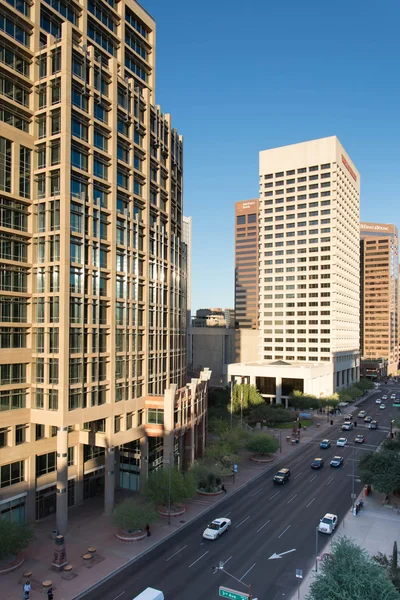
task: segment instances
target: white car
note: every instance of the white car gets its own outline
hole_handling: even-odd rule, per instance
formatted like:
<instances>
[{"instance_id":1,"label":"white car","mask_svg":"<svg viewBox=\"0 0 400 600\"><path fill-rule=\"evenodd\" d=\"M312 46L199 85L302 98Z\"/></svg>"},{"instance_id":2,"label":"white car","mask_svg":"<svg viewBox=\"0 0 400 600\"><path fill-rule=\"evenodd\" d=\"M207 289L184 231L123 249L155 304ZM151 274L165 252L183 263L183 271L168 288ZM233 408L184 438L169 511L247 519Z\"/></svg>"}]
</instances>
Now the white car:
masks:
<instances>
[{"instance_id":1,"label":"white car","mask_svg":"<svg viewBox=\"0 0 400 600\"><path fill-rule=\"evenodd\" d=\"M214 540L220 537L221 534L228 530L231 525L231 520L227 518L217 518L211 522L203 532L203 538L211 540Z\"/></svg>"},{"instance_id":2,"label":"white car","mask_svg":"<svg viewBox=\"0 0 400 600\"><path fill-rule=\"evenodd\" d=\"M388 396L387 395L383 395L382 398L382 400L387 400L388 398Z\"/></svg>"},{"instance_id":3,"label":"white car","mask_svg":"<svg viewBox=\"0 0 400 600\"><path fill-rule=\"evenodd\" d=\"M392 399L390 400L395 400L396 398L396 394L391 394L390 398Z\"/></svg>"},{"instance_id":4,"label":"white car","mask_svg":"<svg viewBox=\"0 0 400 600\"><path fill-rule=\"evenodd\" d=\"M345 438L339 438L337 441L336 445L341 447L345 447L347 444L347 439Z\"/></svg>"},{"instance_id":5,"label":"white car","mask_svg":"<svg viewBox=\"0 0 400 600\"><path fill-rule=\"evenodd\" d=\"M349 422L345 422L342 426L341 430L342 429L344 431L348 431L352 430L354 426L353 423Z\"/></svg>"},{"instance_id":6,"label":"white car","mask_svg":"<svg viewBox=\"0 0 400 600\"><path fill-rule=\"evenodd\" d=\"M323 533L332 534L336 527L338 522L338 516L330 513L326 513L324 517L320 520L320 522L318 526L318 531L322 532Z\"/></svg>"},{"instance_id":7,"label":"white car","mask_svg":"<svg viewBox=\"0 0 400 600\"><path fill-rule=\"evenodd\" d=\"M376 404L381 404L382 400L379 398L378 397L375 401Z\"/></svg>"},{"instance_id":8,"label":"white car","mask_svg":"<svg viewBox=\"0 0 400 600\"><path fill-rule=\"evenodd\" d=\"M386 405L384 404L380 404L379 408L382 410L386 409Z\"/></svg>"}]
</instances>

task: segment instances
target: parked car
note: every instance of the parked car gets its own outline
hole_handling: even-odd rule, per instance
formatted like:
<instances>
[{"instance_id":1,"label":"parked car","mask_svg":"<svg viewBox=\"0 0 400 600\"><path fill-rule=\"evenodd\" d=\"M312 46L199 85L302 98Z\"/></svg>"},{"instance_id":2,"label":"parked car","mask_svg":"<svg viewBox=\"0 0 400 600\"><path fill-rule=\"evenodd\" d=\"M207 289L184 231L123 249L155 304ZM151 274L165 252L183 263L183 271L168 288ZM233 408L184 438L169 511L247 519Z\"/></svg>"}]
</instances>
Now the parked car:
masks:
<instances>
[{"instance_id":1,"label":"parked car","mask_svg":"<svg viewBox=\"0 0 400 600\"><path fill-rule=\"evenodd\" d=\"M330 513L326 513L324 517L320 520L320 522L318 526L318 531L322 532L323 533L332 534L336 527L338 522L338 516Z\"/></svg>"}]
</instances>

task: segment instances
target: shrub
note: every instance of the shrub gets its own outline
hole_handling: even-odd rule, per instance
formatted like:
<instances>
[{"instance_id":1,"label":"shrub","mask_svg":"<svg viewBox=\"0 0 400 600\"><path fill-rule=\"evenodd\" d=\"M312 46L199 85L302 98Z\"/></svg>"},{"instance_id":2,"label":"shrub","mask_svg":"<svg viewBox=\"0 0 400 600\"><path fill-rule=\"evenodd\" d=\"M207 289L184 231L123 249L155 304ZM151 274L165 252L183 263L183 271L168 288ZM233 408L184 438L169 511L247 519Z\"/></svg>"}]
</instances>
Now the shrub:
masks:
<instances>
[{"instance_id":1,"label":"shrub","mask_svg":"<svg viewBox=\"0 0 400 600\"><path fill-rule=\"evenodd\" d=\"M151 524L156 518L156 512L152 503L144 503L132 498L125 498L116 508L113 517L113 521L116 526L129 533L131 533L143 529L147 524Z\"/></svg>"},{"instance_id":2,"label":"shrub","mask_svg":"<svg viewBox=\"0 0 400 600\"><path fill-rule=\"evenodd\" d=\"M171 473L168 466L165 468L159 469L150 474L145 489L145 495L156 504L164 506L168 506L170 500L171 506L178 505L182 503L196 494L196 483L193 476L190 472L184 474L178 469L172 466Z\"/></svg>"},{"instance_id":3,"label":"shrub","mask_svg":"<svg viewBox=\"0 0 400 600\"><path fill-rule=\"evenodd\" d=\"M190 471L192 473L198 489L210 492L216 491L221 486L221 478L224 473L220 466L221 465L216 465L203 461L195 462Z\"/></svg>"},{"instance_id":4,"label":"shrub","mask_svg":"<svg viewBox=\"0 0 400 600\"><path fill-rule=\"evenodd\" d=\"M220 442L213 443L208 446L205 453L206 458L206 462L219 465L221 469L232 469L232 464L238 462L238 455L232 451L231 446L225 441L218 441Z\"/></svg>"},{"instance_id":5,"label":"shrub","mask_svg":"<svg viewBox=\"0 0 400 600\"><path fill-rule=\"evenodd\" d=\"M279 440L273 436L268 434L260 433L258 434L253 434L249 439L247 445L247 449L252 452L256 454L263 455L267 455L272 454L278 450L279 446Z\"/></svg>"},{"instance_id":6,"label":"shrub","mask_svg":"<svg viewBox=\"0 0 400 600\"><path fill-rule=\"evenodd\" d=\"M34 535L32 528L27 525L21 525L17 523L0 519L0 560L6 559L15 555L28 546Z\"/></svg>"}]
</instances>

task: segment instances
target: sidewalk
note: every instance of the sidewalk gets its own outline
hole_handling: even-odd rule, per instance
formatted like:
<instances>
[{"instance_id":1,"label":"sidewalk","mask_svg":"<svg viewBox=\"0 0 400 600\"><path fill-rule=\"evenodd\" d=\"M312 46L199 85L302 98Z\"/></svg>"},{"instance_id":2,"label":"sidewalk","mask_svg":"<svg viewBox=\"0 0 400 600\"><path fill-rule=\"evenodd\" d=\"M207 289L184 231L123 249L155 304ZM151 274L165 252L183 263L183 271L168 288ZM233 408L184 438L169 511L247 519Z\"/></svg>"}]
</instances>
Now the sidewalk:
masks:
<instances>
[{"instance_id":1,"label":"sidewalk","mask_svg":"<svg viewBox=\"0 0 400 600\"><path fill-rule=\"evenodd\" d=\"M306 429L302 429L300 443L294 445L286 440L286 435L290 436L291 430L281 429L281 450L277 452L274 462L262 465L250 461L250 453L245 453L235 476L235 483L230 476L225 482L227 494L214 497L197 496L185 503L186 512L168 526L167 520L160 518L151 527L152 536L139 543L125 544L118 541L115 536L116 529L112 524L111 519L103 514L103 498L93 498L81 506L71 508L69 512L69 529L65 539L68 563L72 566L72 571L65 580L65 575L56 572L50 567L53 558L54 542L50 535L55 526L55 515L37 523L35 527L35 539L24 553L25 559L23 566L16 571L1 577L1 600L22 600L23 571L32 571L30 578L32 589L29 599L34 600L44 599L41 590L41 581L52 580L55 600L71 600L136 557L151 550L155 546L184 527L204 512L224 501L227 496L235 493L247 484L278 464L286 457L312 441L316 435L320 440L331 426L324 415L315 414L314 424ZM89 547L96 547L95 557L89 564L82 559ZM116 502L131 494L125 490L118 490L116 494ZM278 435L280 430L269 431Z\"/></svg>"},{"instance_id":2,"label":"sidewalk","mask_svg":"<svg viewBox=\"0 0 400 600\"><path fill-rule=\"evenodd\" d=\"M385 495L374 492L372 494L364 498L364 507L355 517L350 510L333 537L335 539L342 535L352 539L358 545L366 550L371 556L381 552L391 557L394 540L400 545L400 515L397 509L392 508L392 506L383 506L382 501ZM301 584L299 596L297 591L292 595L292 600L305 600L309 591L309 587L315 576L315 565L312 570L306 575ZM329 552L332 539L330 541L323 552ZM320 562L318 568L320 570Z\"/></svg>"}]
</instances>

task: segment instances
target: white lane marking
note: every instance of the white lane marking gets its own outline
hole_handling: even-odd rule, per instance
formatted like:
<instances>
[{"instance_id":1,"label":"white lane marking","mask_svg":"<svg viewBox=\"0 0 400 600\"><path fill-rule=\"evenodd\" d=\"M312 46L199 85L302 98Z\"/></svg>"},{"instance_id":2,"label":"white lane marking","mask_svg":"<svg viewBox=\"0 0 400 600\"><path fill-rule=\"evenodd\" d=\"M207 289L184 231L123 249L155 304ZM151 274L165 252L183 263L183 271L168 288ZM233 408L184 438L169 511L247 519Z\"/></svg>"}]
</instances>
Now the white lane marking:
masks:
<instances>
[{"instance_id":1,"label":"white lane marking","mask_svg":"<svg viewBox=\"0 0 400 600\"><path fill-rule=\"evenodd\" d=\"M297 497L298 494L296 494L286 503L288 504Z\"/></svg>"},{"instance_id":2,"label":"white lane marking","mask_svg":"<svg viewBox=\"0 0 400 600\"><path fill-rule=\"evenodd\" d=\"M261 487L258 491L254 492L251 496L253 497L259 493L264 489L262 488Z\"/></svg>"},{"instance_id":3,"label":"white lane marking","mask_svg":"<svg viewBox=\"0 0 400 600\"><path fill-rule=\"evenodd\" d=\"M226 512L225 517L228 517L231 513L233 511L231 511L227 513Z\"/></svg>"},{"instance_id":4,"label":"white lane marking","mask_svg":"<svg viewBox=\"0 0 400 600\"><path fill-rule=\"evenodd\" d=\"M238 524L236 527L237 528L239 527L244 523L251 517L249 515L248 517Z\"/></svg>"},{"instance_id":5,"label":"white lane marking","mask_svg":"<svg viewBox=\"0 0 400 600\"><path fill-rule=\"evenodd\" d=\"M225 564L233 557L231 556L225 561L223 561L223 565L225 566ZM213 570L213 575L215 575L218 571L219 570L215 570L214 572Z\"/></svg>"},{"instance_id":6,"label":"white lane marking","mask_svg":"<svg viewBox=\"0 0 400 600\"><path fill-rule=\"evenodd\" d=\"M208 551L207 551L203 554L190 565L189 566L188 568L190 568L194 565L206 555L210 552Z\"/></svg>"},{"instance_id":7,"label":"white lane marking","mask_svg":"<svg viewBox=\"0 0 400 600\"><path fill-rule=\"evenodd\" d=\"M307 508L314 502L316 498L315 497L306 505L306 509Z\"/></svg>"},{"instance_id":8,"label":"white lane marking","mask_svg":"<svg viewBox=\"0 0 400 600\"><path fill-rule=\"evenodd\" d=\"M301 472L295 476L294 479L296 479L303 473Z\"/></svg>"},{"instance_id":9,"label":"white lane marking","mask_svg":"<svg viewBox=\"0 0 400 600\"><path fill-rule=\"evenodd\" d=\"M126 591L123 591L123 592L116 596L113 600L116 600L126 593Z\"/></svg>"},{"instance_id":10,"label":"white lane marking","mask_svg":"<svg viewBox=\"0 0 400 600\"><path fill-rule=\"evenodd\" d=\"M311 482L315 480L318 476L319 475L315 475L310 481Z\"/></svg>"},{"instance_id":11,"label":"white lane marking","mask_svg":"<svg viewBox=\"0 0 400 600\"><path fill-rule=\"evenodd\" d=\"M255 562L246 572L239 580L239 581L243 581L241 580L253 569L256 564Z\"/></svg>"},{"instance_id":12,"label":"white lane marking","mask_svg":"<svg viewBox=\"0 0 400 600\"><path fill-rule=\"evenodd\" d=\"M168 558L166 559L166 563L167 562L178 554L188 546L186 545L183 547Z\"/></svg>"},{"instance_id":13,"label":"white lane marking","mask_svg":"<svg viewBox=\"0 0 400 600\"><path fill-rule=\"evenodd\" d=\"M280 539L283 535L290 527L292 525L289 525L280 535L279 537L278 535L278 539Z\"/></svg>"},{"instance_id":14,"label":"white lane marking","mask_svg":"<svg viewBox=\"0 0 400 600\"><path fill-rule=\"evenodd\" d=\"M332 477L327 483L326 485L328 486L334 479L334 477Z\"/></svg>"},{"instance_id":15,"label":"white lane marking","mask_svg":"<svg viewBox=\"0 0 400 600\"><path fill-rule=\"evenodd\" d=\"M259 532L264 528L264 527L270 523L270 520L269 520L256 531Z\"/></svg>"},{"instance_id":16,"label":"white lane marking","mask_svg":"<svg viewBox=\"0 0 400 600\"><path fill-rule=\"evenodd\" d=\"M268 499L271 500L279 494L281 492L277 491L279 492L276 492L273 496Z\"/></svg>"}]
</instances>

